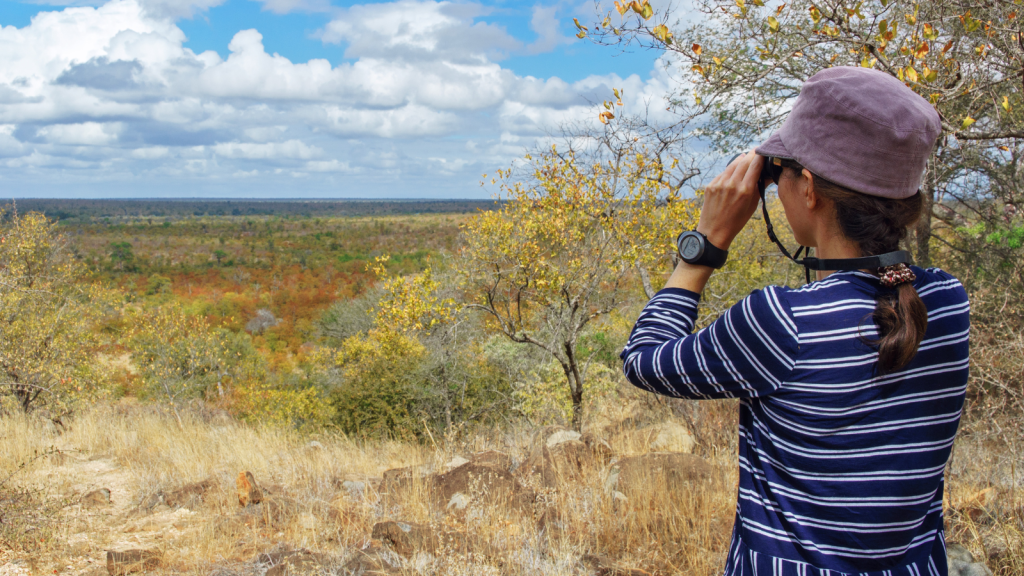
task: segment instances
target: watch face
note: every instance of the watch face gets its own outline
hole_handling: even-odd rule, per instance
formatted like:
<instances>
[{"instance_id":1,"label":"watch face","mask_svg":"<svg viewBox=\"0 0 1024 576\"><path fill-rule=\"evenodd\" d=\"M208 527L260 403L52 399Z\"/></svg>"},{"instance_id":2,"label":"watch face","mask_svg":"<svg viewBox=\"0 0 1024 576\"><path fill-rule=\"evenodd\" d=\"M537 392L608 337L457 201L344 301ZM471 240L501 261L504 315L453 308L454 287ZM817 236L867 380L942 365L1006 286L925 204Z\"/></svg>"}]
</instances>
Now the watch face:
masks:
<instances>
[{"instance_id":1,"label":"watch face","mask_svg":"<svg viewBox=\"0 0 1024 576\"><path fill-rule=\"evenodd\" d=\"M682 257L686 260L696 259L699 255L701 250L701 243L697 237L692 235L684 238L682 244L680 252Z\"/></svg>"}]
</instances>

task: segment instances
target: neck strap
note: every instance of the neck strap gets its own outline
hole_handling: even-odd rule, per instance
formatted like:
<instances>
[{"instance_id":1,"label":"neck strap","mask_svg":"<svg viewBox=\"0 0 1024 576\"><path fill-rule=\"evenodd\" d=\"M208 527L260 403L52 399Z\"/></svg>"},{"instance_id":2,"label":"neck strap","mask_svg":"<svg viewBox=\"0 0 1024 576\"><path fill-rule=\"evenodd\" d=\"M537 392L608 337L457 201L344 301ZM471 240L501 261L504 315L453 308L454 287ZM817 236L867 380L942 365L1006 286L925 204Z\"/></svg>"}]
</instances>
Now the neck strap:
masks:
<instances>
[{"instance_id":1,"label":"neck strap","mask_svg":"<svg viewBox=\"0 0 1024 576\"><path fill-rule=\"evenodd\" d=\"M761 199L763 216L766 226L769 239L773 241L784 255L795 263L804 267L806 280L810 283L810 270L830 270L847 271L865 269L873 269L896 265L902 263L908 264L912 262L911 253L901 250L878 255L843 259L821 259L808 256L809 248L800 246L793 255L787 249L779 240L775 233L768 213L765 195L766 183L762 178L758 183L758 189ZM800 258L802 253L804 257Z\"/></svg>"}]
</instances>

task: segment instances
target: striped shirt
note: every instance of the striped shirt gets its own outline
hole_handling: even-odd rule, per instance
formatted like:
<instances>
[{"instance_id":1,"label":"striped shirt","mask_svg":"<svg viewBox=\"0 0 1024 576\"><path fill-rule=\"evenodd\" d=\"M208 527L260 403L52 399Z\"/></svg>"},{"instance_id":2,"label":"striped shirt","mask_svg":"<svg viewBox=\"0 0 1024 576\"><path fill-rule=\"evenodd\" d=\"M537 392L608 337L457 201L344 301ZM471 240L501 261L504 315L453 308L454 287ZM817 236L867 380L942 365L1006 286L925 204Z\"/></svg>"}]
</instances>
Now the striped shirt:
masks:
<instances>
[{"instance_id":1,"label":"striped shirt","mask_svg":"<svg viewBox=\"0 0 1024 576\"><path fill-rule=\"evenodd\" d=\"M913 268L918 277L914 284L928 311L928 328L915 358L904 369L885 375L877 374L877 350L866 341L878 337L871 315L880 289L877 277L859 272L839 272L797 289L770 287L751 293L707 327L693 333L699 295L682 289L663 289L644 308L621 355L627 378L637 387L664 395L697 399L740 398L738 506L726 575L816 576L849 574L946 576L942 513L943 475L959 422L968 374L969 301L958 279L941 270Z\"/></svg>"}]
</instances>

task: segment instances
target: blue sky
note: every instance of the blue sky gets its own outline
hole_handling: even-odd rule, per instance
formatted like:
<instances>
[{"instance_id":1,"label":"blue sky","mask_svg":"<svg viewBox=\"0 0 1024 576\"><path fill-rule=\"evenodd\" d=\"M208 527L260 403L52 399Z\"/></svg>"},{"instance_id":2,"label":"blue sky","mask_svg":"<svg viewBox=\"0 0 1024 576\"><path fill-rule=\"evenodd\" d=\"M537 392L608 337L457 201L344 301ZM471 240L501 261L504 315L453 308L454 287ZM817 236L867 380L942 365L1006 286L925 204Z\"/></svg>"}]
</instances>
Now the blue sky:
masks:
<instances>
[{"instance_id":1,"label":"blue sky","mask_svg":"<svg viewBox=\"0 0 1024 576\"><path fill-rule=\"evenodd\" d=\"M611 97L612 88L625 89L627 106L662 103L672 85L652 52L623 53L575 39L572 17L593 18L593 2L506 2L462 3L415 0L370 3L323 0L107 0L37 3L3 0L0 5L0 133L0 185L7 197L413 197L417 198L486 197L491 193L479 186L480 174L504 167L532 147L545 144L564 122L595 120L594 102Z\"/></svg>"}]
</instances>

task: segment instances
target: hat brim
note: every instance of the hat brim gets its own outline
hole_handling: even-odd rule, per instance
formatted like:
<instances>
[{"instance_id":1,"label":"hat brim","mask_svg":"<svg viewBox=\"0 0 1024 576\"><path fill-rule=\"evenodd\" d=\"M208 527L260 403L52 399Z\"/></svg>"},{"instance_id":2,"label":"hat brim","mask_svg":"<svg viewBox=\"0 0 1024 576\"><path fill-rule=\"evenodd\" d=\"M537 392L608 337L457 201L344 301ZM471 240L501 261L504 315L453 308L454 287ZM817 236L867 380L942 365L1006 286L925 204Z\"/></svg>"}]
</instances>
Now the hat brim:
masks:
<instances>
[{"instance_id":1,"label":"hat brim","mask_svg":"<svg viewBox=\"0 0 1024 576\"><path fill-rule=\"evenodd\" d=\"M786 149L778 132L776 132L754 150L760 156L782 158L795 160L793 154Z\"/></svg>"}]
</instances>

